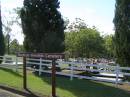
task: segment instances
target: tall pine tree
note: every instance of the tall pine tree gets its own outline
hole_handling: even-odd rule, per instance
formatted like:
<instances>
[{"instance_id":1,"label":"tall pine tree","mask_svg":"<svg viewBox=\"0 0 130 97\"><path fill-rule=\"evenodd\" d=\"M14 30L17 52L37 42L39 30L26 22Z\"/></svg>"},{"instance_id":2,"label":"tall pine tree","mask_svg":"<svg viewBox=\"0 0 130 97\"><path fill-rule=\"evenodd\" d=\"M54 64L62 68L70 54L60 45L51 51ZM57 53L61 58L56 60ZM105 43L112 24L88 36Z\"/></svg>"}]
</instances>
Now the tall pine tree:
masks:
<instances>
[{"instance_id":1,"label":"tall pine tree","mask_svg":"<svg viewBox=\"0 0 130 97\"><path fill-rule=\"evenodd\" d=\"M114 22L115 26L115 35L114 39L115 45L115 53L117 58L117 62L122 65L126 66L130 66L130 0L116 0L116 6Z\"/></svg>"},{"instance_id":2,"label":"tall pine tree","mask_svg":"<svg viewBox=\"0 0 130 97\"><path fill-rule=\"evenodd\" d=\"M1 13L1 2L0 4L0 56L3 55L4 55L5 51L5 49L4 38L2 30L2 26Z\"/></svg>"},{"instance_id":3,"label":"tall pine tree","mask_svg":"<svg viewBox=\"0 0 130 97\"><path fill-rule=\"evenodd\" d=\"M50 53L63 52L64 50L64 22L61 15L59 11L58 12L59 4L60 4L58 0L24 0L24 6L21 10L21 15L20 15L22 23L22 27L24 35L25 35L24 44L26 51L33 52L43 52Z\"/></svg>"}]
</instances>

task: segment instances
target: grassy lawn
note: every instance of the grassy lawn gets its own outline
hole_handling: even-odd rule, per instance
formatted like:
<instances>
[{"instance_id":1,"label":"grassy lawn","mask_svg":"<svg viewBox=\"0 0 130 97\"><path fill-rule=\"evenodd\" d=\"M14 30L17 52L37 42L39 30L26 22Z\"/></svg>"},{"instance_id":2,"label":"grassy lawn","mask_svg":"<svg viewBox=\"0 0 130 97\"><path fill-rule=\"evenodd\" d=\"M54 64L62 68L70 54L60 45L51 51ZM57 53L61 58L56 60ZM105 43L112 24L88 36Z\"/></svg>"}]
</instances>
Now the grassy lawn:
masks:
<instances>
[{"instance_id":1,"label":"grassy lawn","mask_svg":"<svg viewBox=\"0 0 130 97\"><path fill-rule=\"evenodd\" d=\"M75 79L72 81L69 80L69 78L61 77L57 77L57 95L60 97L130 97L130 93L127 92L118 88L115 88L113 84L100 82L91 81L87 80ZM31 73L28 73L28 88L34 92L39 93L45 95L51 95L51 78L44 75L41 77L39 77ZM21 72L19 73L17 73L11 70L5 69L0 68L0 84L1 84L13 87L18 89L22 89L22 77Z\"/></svg>"}]
</instances>

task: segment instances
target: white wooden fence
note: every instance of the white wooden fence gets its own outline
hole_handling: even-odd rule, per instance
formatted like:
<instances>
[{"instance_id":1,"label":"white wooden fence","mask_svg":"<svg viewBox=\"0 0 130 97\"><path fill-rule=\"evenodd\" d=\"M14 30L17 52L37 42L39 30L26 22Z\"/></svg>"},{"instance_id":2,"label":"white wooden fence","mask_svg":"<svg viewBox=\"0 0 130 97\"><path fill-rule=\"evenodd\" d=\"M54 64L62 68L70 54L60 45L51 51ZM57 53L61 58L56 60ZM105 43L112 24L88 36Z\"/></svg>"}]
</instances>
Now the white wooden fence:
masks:
<instances>
[{"instance_id":1,"label":"white wooden fence","mask_svg":"<svg viewBox=\"0 0 130 97\"><path fill-rule=\"evenodd\" d=\"M57 61L55 62L59 64L55 66L61 69L60 73L58 70L56 73L58 75L69 76L72 81L74 77L82 79L87 79L99 81L111 82L116 84L116 85L124 82L123 81L124 76L130 76L130 73L124 72L126 71L130 71L130 67L120 67L119 65L115 66L103 65L90 64L86 64L81 62L80 63L76 62ZM40 76L43 73L51 73L52 61L50 60L43 60L42 58L36 59L31 58L27 58L27 66L31 67L34 66L39 68L31 68L31 70L38 71ZM14 64L10 63L9 65L9 63L5 64L4 63L0 65L0 67L11 68L15 68L16 70L17 71L19 67L20 66L19 61L17 57L15 57L14 60L12 60ZM84 75L80 75L77 73L75 72L79 72L82 73L87 71L90 72L99 72L98 74L94 74L91 76ZM6 59L10 59L2 56L1 56L0 55L0 60L3 60L4 62L9 61L11 61ZM45 70L44 68L45 66L49 68Z\"/></svg>"},{"instance_id":2,"label":"white wooden fence","mask_svg":"<svg viewBox=\"0 0 130 97\"><path fill-rule=\"evenodd\" d=\"M130 71L130 68L128 67L121 67L118 65L116 66L102 65L87 64L75 62L69 62L61 61L57 61L58 65L55 66L61 68L61 70L59 73L57 70L56 74L59 75L69 76L71 81L72 79L73 81L74 76L75 77L82 79L82 78L87 79L99 81L111 82L116 84L124 82L123 81L124 76L130 76L130 73L124 72L123 71L125 70ZM32 59L27 59L27 64L31 64L30 65L34 64L39 66L39 68L35 68L34 70L39 72L39 74L40 76L42 72L47 73L51 73L51 70L43 70L42 66L46 66L51 68L52 64L51 63L51 60L44 60L40 58L41 59L34 59L30 58ZM83 72L87 71L92 72L99 72L99 74L96 74L90 77L91 76L85 76L74 73L77 71ZM69 72L67 73L63 72L64 70L68 70ZM50 63L46 64L42 62L50 62ZM96 67L96 69L92 68L90 67ZM29 61L33 61L32 60L37 62L31 62ZM100 77L101 76L103 77ZM105 77L106 76L108 77Z\"/></svg>"},{"instance_id":3,"label":"white wooden fence","mask_svg":"<svg viewBox=\"0 0 130 97\"><path fill-rule=\"evenodd\" d=\"M0 56L0 61L2 61L2 64L1 62L0 67L8 68L11 69L9 68L14 69L17 71L18 71L19 65L20 67L23 63L21 59L20 61L19 58L15 56L11 56L7 55L5 56Z\"/></svg>"}]
</instances>

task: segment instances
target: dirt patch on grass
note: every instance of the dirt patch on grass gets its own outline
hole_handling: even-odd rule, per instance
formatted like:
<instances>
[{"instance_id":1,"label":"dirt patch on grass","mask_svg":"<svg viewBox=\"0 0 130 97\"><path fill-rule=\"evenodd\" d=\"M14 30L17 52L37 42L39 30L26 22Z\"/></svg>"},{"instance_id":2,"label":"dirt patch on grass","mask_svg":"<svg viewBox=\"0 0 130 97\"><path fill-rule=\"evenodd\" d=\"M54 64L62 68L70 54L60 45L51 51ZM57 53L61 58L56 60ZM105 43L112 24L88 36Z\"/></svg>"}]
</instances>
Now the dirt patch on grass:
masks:
<instances>
[{"instance_id":1,"label":"dirt patch on grass","mask_svg":"<svg viewBox=\"0 0 130 97\"><path fill-rule=\"evenodd\" d=\"M118 89L119 88L123 90L128 91L130 94L130 84L126 83L125 83L121 85L118 85Z\"/></svg>"}]
</instances>

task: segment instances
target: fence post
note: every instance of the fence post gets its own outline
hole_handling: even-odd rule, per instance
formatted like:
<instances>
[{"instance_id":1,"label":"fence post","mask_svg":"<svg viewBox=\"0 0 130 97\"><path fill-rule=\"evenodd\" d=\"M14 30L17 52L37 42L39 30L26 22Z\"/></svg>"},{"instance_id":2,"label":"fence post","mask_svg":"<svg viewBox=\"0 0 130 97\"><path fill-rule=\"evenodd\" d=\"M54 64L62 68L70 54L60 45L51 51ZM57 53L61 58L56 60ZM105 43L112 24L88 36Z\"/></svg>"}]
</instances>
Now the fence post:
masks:
<instances>
[{"instance_id":1,"label":"fence post","mask_svg":"<svg viewBox=\"0 0 130 97\"><path fill-rule=\"evenodd\" d=\"M84 60L80 61L80 67L83 71L84 68L83 65L83 61ZM82 77L80 76L77 78L82 79Z\"/></svg>"},{"instance_id":2,"label":"fence post","mask_svg":"<svg viewBox=\"0 0 130 97\"><path fill-rule=\"evenodd\" d=\"M16 61L15 59L16 63L15 61L16 67L16 72L18 72L18 57L16 55Z\"/></svg>"},{"instance_id":3,"label":"fence post","mask_svg":"<svg viewBox=\"0 0 130 97\"><path fill-rule=\"evenodd\" d=\"M52 97L56 97L56 62L55 61L57 60L53 59L52 60Z\"/></svg>"},{"instance_id":4,"label":"fence post","mask_svg":"<svg viewBox=\"0 0 130 97\"><path fill-rule=\"evenodd\" d=\"M82 71L84 69L83 62L82 60L81 65Z\"/></svg>"},{"instance_id":5,"label":"fence post","mask_svg":"<svg viewBox=\"0 0 130 97\"><path fill-rule=\"evenodd\" d=\"M3 60L2 60L5 64L6 60L6 56L3 56Z\"/></svg>"},{"instance_id":6,"label":"fence post","mask_svg":"<svg viewBox=\"0 0 130 97\"><path fill-rule=\"evenodd\" d=\"M116 87L118 87L118 83L119 75L119 65L117 63L116 68Z\"/></svg>"},{"instance_id":7,"label":"fence post","mask_svg":"<svg viewBox=\"0 0 130 97\"><path fill-rule=\"evenodd\" d=\"M73 64L71 64L71 73L70 80L73 80Z\"/></svg>"},{"instance_id":8,"label":"fence post","mask_svg":"<svg viewBox=\"0 0 130 97\"><path fill-rule=\"evenodd\" d=\"M26 89L27 89L27 78L26 65L26 57L24 55L23 60L23 88Z\"/></svg>"},{"instance_id":9,"label":"fence post","mask_svg":"<svg viewBox=\"0 0 130 97\"><path fill-rule=\"evenodd\" d=\"M39 77L41 75L42 65L42 58L40 58L40 62L39 71Z\"/></svg>"}]
</instances>

